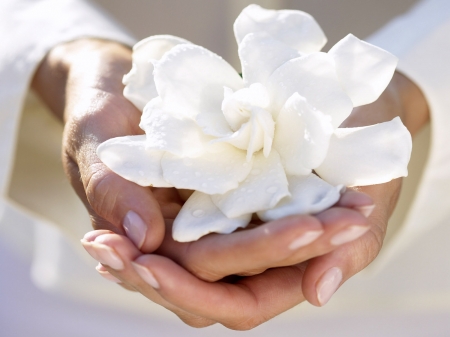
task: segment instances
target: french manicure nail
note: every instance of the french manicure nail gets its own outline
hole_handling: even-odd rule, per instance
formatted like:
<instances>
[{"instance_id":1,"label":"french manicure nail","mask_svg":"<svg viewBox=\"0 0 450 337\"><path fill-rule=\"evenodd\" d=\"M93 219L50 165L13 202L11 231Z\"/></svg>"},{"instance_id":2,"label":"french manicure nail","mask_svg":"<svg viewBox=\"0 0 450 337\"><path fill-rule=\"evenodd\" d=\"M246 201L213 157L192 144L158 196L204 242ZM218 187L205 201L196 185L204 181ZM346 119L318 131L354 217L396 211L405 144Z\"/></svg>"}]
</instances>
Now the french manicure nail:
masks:
<instances>
[{"instance_id":1,"label":"french manicure nail","mask_svg":"<svg viewBox=\"0 0 450 337\"><path fill-rule=\"evenodd\" d=\"M352 226L348 228L332 237L330 241L333 246L341 245L348 242L352 241L360 237L369 230L369 227L357 226Z\"/></svg>"},{"instance_id":2,"label":"french manicure nail","mask_svg":"<svg viewBox=\"0 0 450 337\"><path fill-rule=\"evenodd\" d=\"M331 298L338 288L342 280L342 271L337 267L333 267L324 273L318 283L317 282L316 291L318 300L321 306L325 305Z\"/></svg>"},{"instance_id":3,"label":"french manicure nail","mask_svg":"<svg viewBox=\"0 0 450 337\"><path fill-rule=\"evenodd\" d=\"M96 269L101 276L107 280L116 283L121 283L121 281L117 278L108 272L106 269L103 265L99 263L96 268Z\"/></svg>"},{"instance_id":4,"label":"french manicure nail","mask_svg":"<svg viewBox=\"0 0 450 337\"><path fill-rule=\"evenodd\" d=\"M318 237L322 235L324 231L322 230L318 230L320 231L309 231L304 233L299 237L292 241L288 248L291 250L295 250L299 248L307 245L311 243L317 239Z\"/></svg>"},{"instance_id":5,"label":"french manicure nail","mask_svg":"<svg viewBox=\"0 0 450 337\"><path fill-rule=\"evenodd\" d=\"M141 278L151 286L156 289L160 287L158 282L151 271L147 268L141 265L134 262L131 262L132 265Z\"/></svg>"},{"instance_id":6,"label":"french manicure nail","mask_svg":"<svg viewBox=\"0 0 450 337\"><path fill-rule=\"evenodd\" d=\"M94 241L97 237L102 235L107 234L113 233L112 231L106 230L93 230L95 231L91 231L85 234L82 240L89 242L90 242Z\"/></svg>"},{"instance_id":7,"label":"french manicure nail","mask_svg":"<svg viewBox=\"0 0 450 337\"><path fill-rule=\"evenodd\" d=\"M116 270L120 270L124 269L124 265L122 260L120 258L111 248L105 245L94 242L82 241L83 246L86 250L94 259L103 264L107 265Z\"/></svg>"},{"instance_id":8,"label":"french manicure nail","mask_svg":"<svg viewBox=\"0 0 450 337\"><path fill-rule=\"evenodd\" d=\"M356 207L354 208L358 211L367 218L370 216L375 208L375 204L371 205L364 206Z\"/></svg>"},{"instance_id":9,"label":"french manicure nail","mask_svg":"<svg viewBox=\"0 0 450 337\"><path fill-rule=\"evenodd\" d=\"M147 230L147 226L138 214L133 211L129 211L126 215L123 222L123 226L128 238L140 249L144 242Z\"/></svg>"}]
</instances>

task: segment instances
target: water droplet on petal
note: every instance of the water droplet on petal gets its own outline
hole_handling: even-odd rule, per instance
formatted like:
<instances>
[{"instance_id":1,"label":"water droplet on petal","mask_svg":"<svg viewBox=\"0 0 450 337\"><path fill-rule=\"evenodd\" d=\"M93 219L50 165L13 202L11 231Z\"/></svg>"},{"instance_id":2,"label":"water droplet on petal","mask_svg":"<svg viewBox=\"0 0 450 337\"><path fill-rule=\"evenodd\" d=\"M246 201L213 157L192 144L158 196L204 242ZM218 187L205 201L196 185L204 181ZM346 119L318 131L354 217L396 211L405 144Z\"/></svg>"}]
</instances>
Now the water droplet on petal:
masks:
<instances>
[{"instance_id":1,"label":"water droplet on petal","mask_svg":"<svg viewBox=\"0 0 450 337\"><path fill-rule=\"evenodd\" d=\"M275 193L278 189L276 186L272 186L268 188L267 187L266 192L271 194Z\"/></svg>"},{"instance_id":2,"label":"water droplet on petal","mask_svg":"<svg viewBox=\"0 0 450 337\"><path fill-rule=\"evenodd\" d=\"M195 217L203 217L205 215L205 211L203 210L199 210L201 209L197 210L196 210L192 212L192 215Z\"/></svg>"}]
</instances>

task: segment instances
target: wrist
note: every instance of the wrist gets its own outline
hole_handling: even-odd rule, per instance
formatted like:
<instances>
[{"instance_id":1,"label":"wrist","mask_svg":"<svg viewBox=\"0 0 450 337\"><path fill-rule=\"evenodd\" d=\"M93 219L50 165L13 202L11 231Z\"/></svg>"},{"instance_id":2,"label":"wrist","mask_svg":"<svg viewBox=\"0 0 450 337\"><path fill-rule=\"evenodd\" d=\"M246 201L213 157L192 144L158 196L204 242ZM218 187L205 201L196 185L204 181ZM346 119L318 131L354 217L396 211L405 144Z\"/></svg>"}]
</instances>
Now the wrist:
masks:
<instances>
[{"instance_id":1,"label":"wrist","mask_svg":"<svg viewBox=\"0 0 450 337\"><path fill-rule=\"evenodd\" d=\"M49 107L61 120L66 119L64 115L67 106L81 94L85 96L87 92L79 92L88 89L94 89L120 95L123 89L122 80L123 75L127 73L131 67L131 49L121 44L111 41L86 38L65 43L55 46L47 55L41 63L33 79L32 86Z\"/></svg>"},{"instance_id":2,"label":"wrist","mask_svg":"<svg viewBox=\"0 0 450 337\"><path fill-rule=\"evenodd\" d=\"M400 117L403 123L413 136L428 120L428 106L425 98L420 89L414 83L401 73L395 72L393 77L389 85L379 98L373 103L355 108L345 122L340 127L350 127L367 126L392 120L394 117Z\"/></svg>"}]
</instances>

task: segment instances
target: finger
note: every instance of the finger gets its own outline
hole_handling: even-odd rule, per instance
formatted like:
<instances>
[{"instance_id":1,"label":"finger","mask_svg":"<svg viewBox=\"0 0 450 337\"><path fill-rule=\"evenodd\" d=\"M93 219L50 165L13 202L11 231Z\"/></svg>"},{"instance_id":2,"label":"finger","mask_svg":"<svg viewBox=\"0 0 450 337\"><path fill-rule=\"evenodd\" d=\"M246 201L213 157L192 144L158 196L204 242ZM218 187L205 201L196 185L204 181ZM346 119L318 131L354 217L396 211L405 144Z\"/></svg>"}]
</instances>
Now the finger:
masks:
<instances>
[{"instance_id":1,"label":"finger","mask_svg":"<svg viewBox=\"0 0 450 337\"><path fill-rule=\"evenodd\" d=\"M326 304L341 285L348 279L363 269L374 260L381 248L384 234L380 233L378 229L380 227L372 224L371 229L360 238L344 245L329 253L312 259L308 264L304 277L303 284L303 291L306 299L312 304L318 306L322 306Z\"/></svg>"},{"instance_id":2,"label":"finger","mask_svg":"<svg viewBox=\"0 0 450 337\"><path fill-rule=\"evenodd\" d=\"M127 289L131 289L134 291L141 291L142 294L154 302L163 306L178 315L182 320L191 325L201 327L210 325L215 323L215 322L198 317L187 312L166 301L152 288L142 280L131 265L131 262L136 258L142 254L127 237L106 231L94 231L86 234L82 241L83 246L91 256L103 265L102 270L106 270L111 275L120 281L121 285ZM116 262L120 259L120 263Z\"/></svg>"},{"instance_id":3,"label":"finger","mask_svg":"<svg viewBox=\"0 0 450 337\"><path fill-rule=\"evenodd\" d=\"M260 273L269 268L281 267L300 263L316 256L325 254L334 249L338 246L355 239L369 229L366 218L355 210L342 208L332 208L315 217L306 215L291 216L246 230L224 235L212 234L192 243L180 243L172 241L168 232L164 243L157 252L172 259L201 279L208 281L215 281L229 275L254 275Z\"/></svg>"},{"instance_id":4,"label":"finger","mask_svg":"<svg viewBox=\"0 0 450 337\"><path fill-rule=\"evenodd\" d=\"M218 322L229 328L239 330L248 330L289 309L301 302L304 298L301 291L302 269L294 266L269 270L262 274L244 279L234 284L219 282L210 283L200 280L169 259L156 255L142 255L134 263L136 270L141 276L143 280L154 289L167 301L186 311Z\"/></svg>"},{"instance_id":5,"label":"finger","mask_svg":"<svg viewBox=\"0 0 450 337\"><path fill-rule=\"evenodd\" d=\"M372 198L367 194L353 189L347 188L335 206L348 208L352 208L358 211L366 217L369 217L375 207L375 205Z\"/></svg>"}]
</instances>

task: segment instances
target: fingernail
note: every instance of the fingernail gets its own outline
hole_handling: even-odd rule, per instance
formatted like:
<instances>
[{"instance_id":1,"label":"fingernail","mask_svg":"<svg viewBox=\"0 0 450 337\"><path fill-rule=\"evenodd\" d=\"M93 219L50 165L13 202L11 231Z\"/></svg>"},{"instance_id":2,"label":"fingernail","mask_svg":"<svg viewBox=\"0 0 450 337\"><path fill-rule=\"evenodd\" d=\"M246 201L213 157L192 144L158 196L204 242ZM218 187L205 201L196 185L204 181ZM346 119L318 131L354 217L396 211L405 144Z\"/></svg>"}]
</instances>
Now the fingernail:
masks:
<instances>
[{"instance_id":1,"label":"fingernail","mask_svg":"<svg viewBox=\"0 0 450 337\"><path fill-rule=\"evenodd\" d=\"M367 218L370 216L375 208L375 204L371 205L364 206L356 207L354 208L358 211Z\"/></svg>"},{"instance_id":2,"label":"fingernail","mask_svg":"<svg viewBox=\"0 0 450 337\"><path fill-rule=\"evenodd\" d=\"M358 238L368 231L369 227L356 226L352 226L337 234L333 237L332 237L330 241L332 245L341 245L348 242L352 241Z\"/></svg>"},{"instance_id":3,"label":"fingernail","mask_svg":"<svg viewBox=\"0 0 450 337\"><path fill-rule=\"evenodd\" d=\"M96 269L101 276L107 280L116 283L121 283L121 281L108 272L105 267L101 264L99 263L96 268Z\"/></svg>"},{"instance_id":4,"label":"fingernail","mask_svg":"<svg viewBox=\"0 0 450 337\"><path fill-rule=\"evenodd\" d=\"M94 242L88 242L82 239L83 246L90 255L96 260L102 264L107 265L116 270L123 270L124 266L123 262L117 254L109 247L105 245Z\"/></svg>"},{"instance_id":5,"label":"fingernail","mask_svg":"<svg viewBox=\"0 0 450 337\"><path fill-rule=\"evenodd\" d=\"M317 298L321 306L327 304L327 303L339 287L341 283L342 279L342 271L337 267L333 267L325 272L322 276L317 284L316 288L317 294Z\"/></svg>"},{"instance_id":6,"label":"fingernail","mask_svg":"<svg viewBox=\"0 0 450 337\"><path fill-rule=\"evenodd\" d=\"M128 238L140 249L144 242L146 234L147 228L145 223L138 214L133 211L129 211L126 215L123 222L123 226L126 232Z\"/></svg>"},{"instance_id":7,"label":"fingernail","mask_svg":"<svg viewBox=\"0 0 450 337\"><path fill-rule=\"evenodd\" d=\"M108 230L93 230L95 231L91 231L85 234L82 240L89 242L94 241L97 237L102 235L107 234L113 233L112 231Z\"/></svg>"},{"instance_id":8,"label":"fingernail","mask_svg":"<svg viewBox=\"0 0 450 337\"><path fill-rule=\"evenodd\" d=\"M139 264L132 262L132 265L141 278L151 286L156 289L160 288L159 284L151 271L147 268Z\"/></svg>"},{"instance_id":9,"label":"fingernail","mask_svg":"<svg viewBox=\"0 0 450 337\"><path fill-rule=\"evenodd\" d=\"M317 239L318 237L322 235L324 231L322 230L318 230L320 231L309 231L303 234L299 237L292 241L288 248L291 250L295 250L299 248L307 245L311 243Z\"/></svg>"},{"instance_id":10,"label":"fingernail","mask_svg":"<svg viewBox=\"0 0 450 337\"><path fill-rule=\"evenodd\" d=\"M325 305L331 298L338 288L342 280L342 272L339 267L334 267L325 272L317 284L316 288L317 296L319 302L321 306Z\"/></svg>"}]
</instances>

